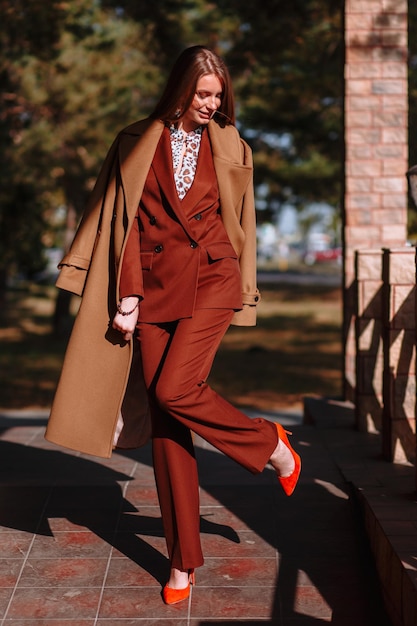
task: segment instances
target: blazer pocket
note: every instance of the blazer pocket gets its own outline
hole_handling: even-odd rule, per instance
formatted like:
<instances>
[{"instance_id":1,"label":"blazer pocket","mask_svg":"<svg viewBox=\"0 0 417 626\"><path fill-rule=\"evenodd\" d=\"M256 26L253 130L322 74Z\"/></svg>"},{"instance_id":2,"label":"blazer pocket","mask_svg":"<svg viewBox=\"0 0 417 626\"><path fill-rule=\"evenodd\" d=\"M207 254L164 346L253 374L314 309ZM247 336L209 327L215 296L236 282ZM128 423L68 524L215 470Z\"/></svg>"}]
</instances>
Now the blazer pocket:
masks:
<instances>
[{"instance_id":1,"label":"blazer pocket","mask_svg":"<svg viewBox=\"0 0 417 626\"><path fill-rule=\"evenodd\" d=\"M148 271L152 269L153 256L153 252L141 252L140 254L141 264L142 270L148 270Z\"/></svg>"},{"instance_id":2,"label":"blazer pocket","mask_svg":"<svg viewBox=\"0 0 417 626\"><path fill-rule=\"evenodd\" d=\"M230 258L237 259L237 255L233 247L230 242L220 242L206 246L207 253L210 261L215 261L220 260L226 258Z\"/></svg>"}]
</instances>

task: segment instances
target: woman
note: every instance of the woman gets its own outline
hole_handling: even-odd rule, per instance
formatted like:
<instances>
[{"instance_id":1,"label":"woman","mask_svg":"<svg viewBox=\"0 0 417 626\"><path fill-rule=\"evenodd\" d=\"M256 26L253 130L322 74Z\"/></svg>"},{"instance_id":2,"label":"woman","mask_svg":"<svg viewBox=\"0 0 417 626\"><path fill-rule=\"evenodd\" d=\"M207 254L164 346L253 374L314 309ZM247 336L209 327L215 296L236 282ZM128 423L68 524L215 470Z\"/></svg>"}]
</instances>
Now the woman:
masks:
<instances>
[{"instance_id":1,"label":"woman","mask_svg":"<svg viewBox=\"0 0 417 626\"><path fill-rule=\"evenodd\" d=\"M269 461L273 466L287 496L294 491L300 471L300 457L292 450L283 427L263 419L250 419L219 396L206 383L217 348L229 324L254 325L259 293L256 287L256 240L251 151L234 126L234 101L230 78L224 62L210 49L198 45L185 50L175 63L163 95L149 119L133 124L120 133L108 155L70 251L61 264L59 286L84 295L71 338L46 435L49 440L93 454L110 454L110 446L141 445L140 423L129 420L125 408L143 406L143 389L137 388L139 380L144 382L151 419L154 470L171 569L169 579L163 590L164 601L170 605L188 597L195 569L204 563L200 544L198 479L191 432L196 433L253 473L261 472ZM133 348L140 345L140 369Z\"/></svg>"}]
</instances>

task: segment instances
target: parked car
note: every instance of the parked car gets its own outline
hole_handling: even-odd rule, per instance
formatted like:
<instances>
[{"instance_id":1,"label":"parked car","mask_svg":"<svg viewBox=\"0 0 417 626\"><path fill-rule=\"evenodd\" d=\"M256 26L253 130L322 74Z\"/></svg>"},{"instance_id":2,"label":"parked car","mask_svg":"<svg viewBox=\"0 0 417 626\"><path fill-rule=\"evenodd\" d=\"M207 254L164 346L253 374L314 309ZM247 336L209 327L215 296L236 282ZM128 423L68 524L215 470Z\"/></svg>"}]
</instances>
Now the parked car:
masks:
<instances>
[{"instance_id":1,"label":"parked car","mask_svg":"<svg viewBox=\"0 0 417 626\"><path fill-rule=\"evenodd\" d=\"M342 247L336 247L334 248L330 248L315 250L308 250L305 254L303 260L306 265L313 265L317 263L330 262L335 262L340 264L342 261Z\"/></svg>"}]
</instances>

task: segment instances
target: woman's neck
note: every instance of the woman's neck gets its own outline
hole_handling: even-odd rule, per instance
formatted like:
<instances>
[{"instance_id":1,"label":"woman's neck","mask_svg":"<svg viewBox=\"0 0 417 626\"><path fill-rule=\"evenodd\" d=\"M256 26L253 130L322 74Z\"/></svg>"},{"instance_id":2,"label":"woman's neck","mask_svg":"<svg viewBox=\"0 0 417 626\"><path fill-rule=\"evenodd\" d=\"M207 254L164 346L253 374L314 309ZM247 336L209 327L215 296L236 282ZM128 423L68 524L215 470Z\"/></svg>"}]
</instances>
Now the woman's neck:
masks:
<instances>
[{"instance_id":1,"label":"woman's neck","mask_svg":"<svg viewBox=\"0 0 417 626\"><path fill-rule=\"evenodd\" d=\"M193 132L199 128L199 125L192 125L188 126L187 124L186 127L182 121L181 121L176 125L178 129L182 131L183 133L188 134L191 132Z\"/></svg>"}]
</instances>

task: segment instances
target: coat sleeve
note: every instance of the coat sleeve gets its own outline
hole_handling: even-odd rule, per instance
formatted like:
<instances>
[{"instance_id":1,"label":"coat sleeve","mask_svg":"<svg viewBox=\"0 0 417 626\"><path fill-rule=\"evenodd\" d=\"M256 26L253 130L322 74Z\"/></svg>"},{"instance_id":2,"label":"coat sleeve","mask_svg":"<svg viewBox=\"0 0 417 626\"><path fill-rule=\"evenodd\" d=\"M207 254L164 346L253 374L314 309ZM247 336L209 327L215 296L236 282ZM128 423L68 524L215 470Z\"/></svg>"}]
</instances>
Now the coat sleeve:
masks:
<instances>
[{"instance_id":1,"label":"coat sleeve","mask_svg":"<svg viewBox=\"0 0 417 626\"><path fill-rule=\"evenodd\" d=\"M88 202L75 236L68 253L63 258L58 266L61 271L56 283L57 287L71 292L77 295L82 295L91 262L100 234L100 227L105 201L114 202L116 185L116 171L119 137L117 137L113 143L105 159Z\"/></svg>"},{"instance_id":2,"label":"coat sleeve","mask_svg":"<svg viewBox=\"0 0 417 626\"><path fill-rule=\"evenodd\" d=\"M239 259L241 275L243 309L235 313L231 323L238 326L252 326L256 325L256 306L260 302L261 298L257 285L256 220L253 180L253 176L251 176L242 201L242 210L240 220L240 224L245 236L245 238ZM242 141L244 153L244 160L245 164L252 164L252 157L250 149L245 142Z\"/></svg>"}]
</instances>

